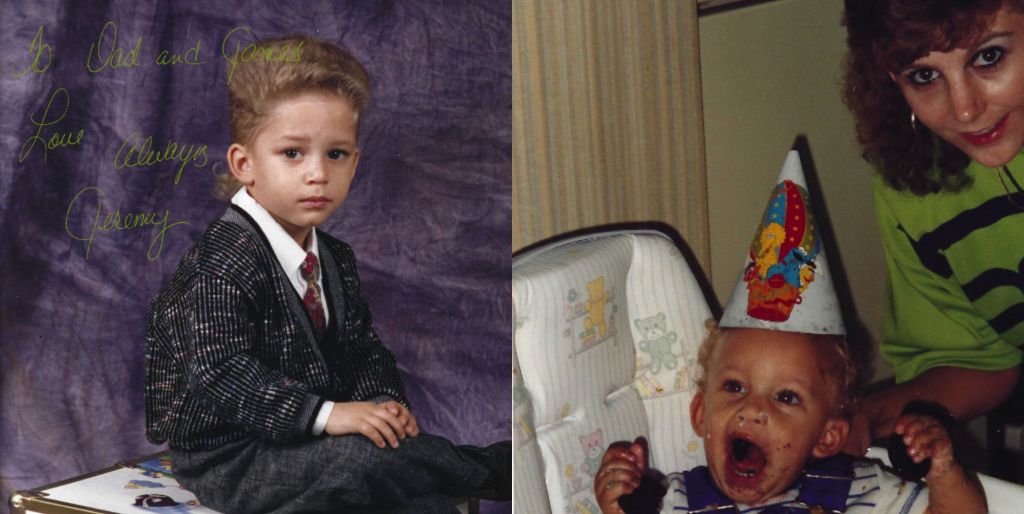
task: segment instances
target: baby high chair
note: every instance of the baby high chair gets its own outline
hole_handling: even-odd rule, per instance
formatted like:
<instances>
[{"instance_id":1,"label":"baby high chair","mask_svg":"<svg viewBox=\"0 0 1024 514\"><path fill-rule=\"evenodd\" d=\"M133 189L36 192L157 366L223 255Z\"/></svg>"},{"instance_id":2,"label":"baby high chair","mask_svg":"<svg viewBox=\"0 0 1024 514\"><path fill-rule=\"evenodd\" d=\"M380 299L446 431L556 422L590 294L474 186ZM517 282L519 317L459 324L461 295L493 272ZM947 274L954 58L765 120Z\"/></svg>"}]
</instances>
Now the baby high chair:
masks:
<instances>
[{"instance_id":1,"label":"baby high chair","mask_svg":"<svg viewBox=\"0 0 1024 514\"><path fill-rule=\"evenodd\" d=\"M705 333L704 322L711 317L707 303L686 261L671 239L657 231L613 231L558 241L517 256L513 261L514 459L515 511L531 514L556 513L598 514L599 510L593 492L593 478L608 443L643 436L649 441L651 467L666 473L684 470L705 463L702 442L693 432L689 420L689 404L695 390L694 379L698 372L697 351ZM1024 487L982 475L991 513L1024 513ZM870 456L885 457L877 449Z\"/></svg>"}]
</instances>

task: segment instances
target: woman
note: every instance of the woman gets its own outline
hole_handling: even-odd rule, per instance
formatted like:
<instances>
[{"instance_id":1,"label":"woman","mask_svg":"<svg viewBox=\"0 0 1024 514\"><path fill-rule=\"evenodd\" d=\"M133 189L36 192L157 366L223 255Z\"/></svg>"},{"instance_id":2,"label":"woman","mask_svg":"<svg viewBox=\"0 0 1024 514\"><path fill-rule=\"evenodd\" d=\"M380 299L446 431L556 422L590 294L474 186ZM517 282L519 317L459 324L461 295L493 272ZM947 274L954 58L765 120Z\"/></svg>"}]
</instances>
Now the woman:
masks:
<instances>
[{"instance_id":1,"label":"woman","mask_svg":"<svg viewBox=\"0 0 1024 514\"><path fill-rule=\"evenodd\" d=\"M863 454L871 439L891 435L893 423L908 400L920 399L942 403L958 421L985 413L1003 402L1017 386L1024 340L1024 154L1024 0L929 0L846 0L846 20L850 53L846 65L846 101L855 116L864 157L879 169L874 184L874 197L887 259L890 289L881 348L894 370L897 386L865 398L846 449L852 454Z\"/></svg>"}]
</instances>

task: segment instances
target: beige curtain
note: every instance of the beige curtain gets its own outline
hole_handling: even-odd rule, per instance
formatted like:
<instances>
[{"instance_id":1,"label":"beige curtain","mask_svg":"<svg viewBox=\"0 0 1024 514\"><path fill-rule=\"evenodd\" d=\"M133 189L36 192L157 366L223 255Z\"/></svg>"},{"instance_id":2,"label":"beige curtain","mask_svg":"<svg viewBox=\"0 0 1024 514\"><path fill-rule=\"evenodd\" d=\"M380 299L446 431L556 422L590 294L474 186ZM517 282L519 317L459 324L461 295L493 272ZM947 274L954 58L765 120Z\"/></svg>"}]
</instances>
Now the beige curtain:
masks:
<instances>
[{"instance_id":1,"label":"beige curtain","mask_svg":"<svg viewBox=\"0 0 1024 514\"><path fill-rule=\"evenodd\" d=\"M575 229L613 223L659 221L676 227L706 271L709 256L696 0L513 0L513 250Z\"/></svg>"}]
</instances>

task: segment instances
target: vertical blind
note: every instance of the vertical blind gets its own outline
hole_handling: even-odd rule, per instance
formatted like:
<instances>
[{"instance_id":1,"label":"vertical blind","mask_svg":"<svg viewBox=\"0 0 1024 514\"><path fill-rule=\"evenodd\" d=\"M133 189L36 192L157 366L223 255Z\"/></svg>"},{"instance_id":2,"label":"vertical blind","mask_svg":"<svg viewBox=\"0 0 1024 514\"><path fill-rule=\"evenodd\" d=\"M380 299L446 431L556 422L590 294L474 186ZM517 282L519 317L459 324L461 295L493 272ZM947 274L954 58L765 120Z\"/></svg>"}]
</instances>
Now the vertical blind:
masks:
<instances>
[{"instance_id":1,"label":"vertical blind","mask_svg":"<svg viewBox=\"0 0 1024 514\"><path fill-rule=\"evenodd\" d=\"M688 0L623 2L571 0L563 2L513 0L513 251L569 230L606 224L632 222L659 222L669 224L679 232L705 270L708 260L707 208L696 3Z\"/></svg>"}]
</instances>

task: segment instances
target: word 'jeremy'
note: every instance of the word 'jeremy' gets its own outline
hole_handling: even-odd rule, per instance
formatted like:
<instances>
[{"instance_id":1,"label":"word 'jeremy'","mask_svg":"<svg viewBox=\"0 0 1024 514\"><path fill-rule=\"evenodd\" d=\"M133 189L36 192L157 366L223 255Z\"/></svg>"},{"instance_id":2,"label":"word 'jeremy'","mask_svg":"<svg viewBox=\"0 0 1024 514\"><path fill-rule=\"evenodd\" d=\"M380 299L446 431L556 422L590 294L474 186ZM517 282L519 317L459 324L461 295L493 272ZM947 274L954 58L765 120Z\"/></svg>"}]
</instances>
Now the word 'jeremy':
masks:
<instances>
[{"instance_id":1,"label":"word 'jeremy'","mask_svg":"<svg viewBox=\"0 0 1024 514\"><path fill-rule=\"evenodd\" d=\"M155 227L159 228L150 241L147 251L147 259L153 261L160 257L168 231L176 226L188 224L187 220L170 222L170 210L164 210L162 214L157 212L126 213L122 214L119 208L107 210L106 215L102 216L104 208L103 201L105 194L103 190L92 185L79 191L68 206L65 219L65 231L72 238L86 243L85 257L87 261L97 232L111 232L130 231L148 227ZM72 225L81 225L82 223L73 223L73 213L89 208L86 203L90 200L95 201L95 212L89 220L88 215L92 213L85 210L83 217L88 229L81 233L74 231ZM85 207L79 207L80 201Z\"/></svg>"}]
</instances>

